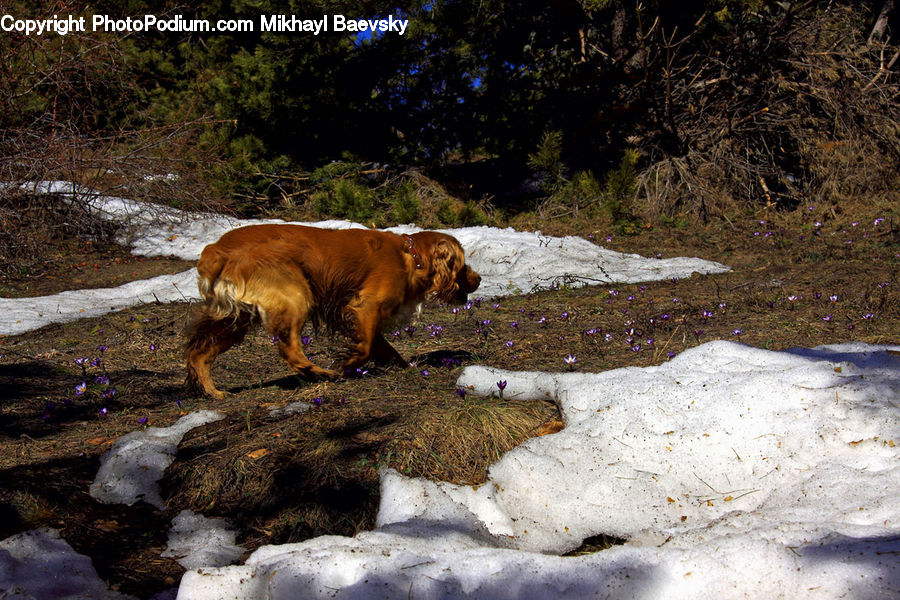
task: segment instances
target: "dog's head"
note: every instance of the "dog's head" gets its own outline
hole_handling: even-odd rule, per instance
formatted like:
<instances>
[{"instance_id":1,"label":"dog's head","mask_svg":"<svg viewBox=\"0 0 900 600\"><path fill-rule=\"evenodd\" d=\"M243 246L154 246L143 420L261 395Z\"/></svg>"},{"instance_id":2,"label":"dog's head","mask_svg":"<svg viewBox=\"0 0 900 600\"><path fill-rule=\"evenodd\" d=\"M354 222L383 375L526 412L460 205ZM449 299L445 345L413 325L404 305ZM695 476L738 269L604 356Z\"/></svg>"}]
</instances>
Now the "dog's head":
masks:
<instances>
[{"instance_id":1,"label":"dog's head","mask_svg":"<svg viewBox=\"0 0 900 600\"><path fill-rule=\"evenodd\" d=\"M468 294L474 292L481 283L481 276L465 263L465 254L462 247L456 238L449 235L436 232L421 232L412 235L414 242L422 255L430 258L430 264L429 273L431 277L431 285L425 295L450 303L465 303Z\"/></svg>"}]
</instances>

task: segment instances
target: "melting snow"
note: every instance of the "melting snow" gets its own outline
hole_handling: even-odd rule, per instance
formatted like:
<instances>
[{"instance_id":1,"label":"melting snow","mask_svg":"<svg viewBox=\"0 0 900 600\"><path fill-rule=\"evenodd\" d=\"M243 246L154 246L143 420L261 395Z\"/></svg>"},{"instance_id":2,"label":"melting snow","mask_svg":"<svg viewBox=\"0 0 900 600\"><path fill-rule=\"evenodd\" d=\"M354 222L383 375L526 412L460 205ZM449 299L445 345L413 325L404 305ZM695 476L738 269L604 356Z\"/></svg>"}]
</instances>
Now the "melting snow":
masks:
<instances>
[{"instance_id":1,"label":"melting snow","mask_svg":"<svg viewBox=\"0 0 900 600\"><path fill-rule=\"evenodd\" d=\"M236 562L246 550L235 544L236 532L222 519L204 517L189 510L183 510L173 520L166 549L160 556L175 558L180 565L186 569L193 569L228 565Z\"/></svg>"},{"instance_id":2,"label":"melting snow","mask_svg":"<svg viewBox=\"0 0 900 600\"><path fill-rule=\"evenodd\" d=\"M0 542L0 598L22 600L133 600L133 597L109 590L105 582L100 579L89 557L76 553L68 543L60 538L58 531L51 529L39 529L12 536Z\"/></svg>"},{"instance_id":3,"label":"melting snow","mask_svg":"<svg viewBox=\"0 0 900 600\"><path fill-rule=\"evenodd\" d=\"M165 509L157 484L162 477L166 468L174 461L178 445L186 433L196 427L223 419L224 415L212 410L201 410L182 417L174 425L165 428L151 427L129 433L116 440L111 448L101 456L99 470L90 488L90 495L100 502L110 504L116 503L132 505L141 499L159 509Z\"/></svg>"},{"instance_id":4,"label":"melting snow","mask_svg":"<svg viewBox=\"0 0 900 600\"><path fill-rule=\"evenodd\" d=\"M476 488L409 478L385 470L377 529L352 538L325 536L297 544L262 547L241 566L192 571L184 576L178 598L480 598L597 598L890 597L900 593L900 499L900 465L896 443L900 438L900 359L882 347L853 344L773 353L729 342L711 342L685 352L660 367L619 369L599 374L520 373L473 366L465 369L458 383L480 394L492 394L499 379L509 381L503 396L511 401L552 400L560 405L566 427L557 434L529 440L491 466L486 484ZM605 533L629 539L626 545L580 557L555 556L577 547L585 537Z\"/></svg>"}]
</instances>

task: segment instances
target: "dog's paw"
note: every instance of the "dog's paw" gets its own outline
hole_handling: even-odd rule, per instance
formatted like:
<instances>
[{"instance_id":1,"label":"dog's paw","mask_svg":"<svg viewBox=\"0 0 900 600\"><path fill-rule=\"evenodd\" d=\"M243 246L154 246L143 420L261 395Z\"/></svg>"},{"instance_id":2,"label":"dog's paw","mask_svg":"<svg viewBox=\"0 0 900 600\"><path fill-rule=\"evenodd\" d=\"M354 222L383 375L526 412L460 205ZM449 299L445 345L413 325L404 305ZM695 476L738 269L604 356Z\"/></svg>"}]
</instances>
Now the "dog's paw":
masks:
<instances>
[{"instance_id":1,"label":"dog's paw","mask_svg":"<svg viewBox=\"0 0 900 600\"><path fill-rule=\"evenodd\" d=\"M330 381L340 378L340 372L316 366L306 370L300 374L307 379L311 381Z\"/></svg>"},{"instance_id":2,"label":"dog's paw","mask_svg":"<svg viewBox=\"0 0 900 600\"><path fill-rule=\"evenodd\" d=\"M227 392L216 389L212 390L206 391L205 390L204 395L211 399L216 400L222 400L231 395Z\"/></svg>"},{"instance_id":3,"label":"dog's paw","mask_svg":"<svg viewBox=\"0 0 900 600\"><path fill-rule=\"evenodd\" d=\"M185 393L191 397L203 397L215 400L222 400L228 396L228 393L217 389L213 387L208 388L201 385L197 381L188 380L184 386Z\"/></svg>"}]
</instances>

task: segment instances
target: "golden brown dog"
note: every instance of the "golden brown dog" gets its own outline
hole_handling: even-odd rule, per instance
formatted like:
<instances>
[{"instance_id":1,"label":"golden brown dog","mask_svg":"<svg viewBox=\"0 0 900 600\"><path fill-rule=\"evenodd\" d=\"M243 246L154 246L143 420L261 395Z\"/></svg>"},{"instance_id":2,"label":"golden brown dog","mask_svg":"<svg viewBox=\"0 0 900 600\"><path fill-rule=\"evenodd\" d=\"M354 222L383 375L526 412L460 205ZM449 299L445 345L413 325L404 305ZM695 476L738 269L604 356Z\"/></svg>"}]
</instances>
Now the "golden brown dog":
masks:
<instances>
[{"instance_id":1,"label":"golden brown dog","mask_svg":"<svg viewBox=\"0 0 900 600\"><path fill-rule=\"evenodd\" d=\"M217 356L242 340L251 326L260 321L276 340L281 356L298 373L310 379L337 377L340 373L312 364L302 350L301 331L309 318L315 327L321 324L333 330L347 331L352 340L343 368L345 373L365 364L370 358L381 364L407 365L381 332L394 318L406 316L426 299L436 298L446 302L461 302L480 285L480 276L466 264L463 248L453 236L429 231L406 235L362 229L332 230L286 224L248 226L231 231L203 250L198 266L199 288L205 303L189 328L186 352L188 386L216 399L224 397L211 380L210 367Z\"/></svg>"}]
</instances>

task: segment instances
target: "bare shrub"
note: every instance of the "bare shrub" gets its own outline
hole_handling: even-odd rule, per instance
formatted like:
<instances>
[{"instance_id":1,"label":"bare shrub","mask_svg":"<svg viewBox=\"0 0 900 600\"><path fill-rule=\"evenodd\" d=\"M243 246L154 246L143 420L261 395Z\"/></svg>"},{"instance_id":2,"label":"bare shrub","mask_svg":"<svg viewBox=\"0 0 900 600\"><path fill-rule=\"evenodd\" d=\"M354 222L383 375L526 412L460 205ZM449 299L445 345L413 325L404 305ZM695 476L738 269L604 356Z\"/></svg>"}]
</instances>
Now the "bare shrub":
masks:
<instances>
[{"instance_id":1,"label":"bare shrub","mask_svg":"<svg viewBox=\"0 0 900 600\"><path fill-rule=\"evenodd\" d=\"M0 37L0 224L0 259L5 276L27 272L42 261L50 240L73 236L84 237L103 244L115 239L117 226L104 220L85 203L97 193L162 204L186 210L222 209L221 203L211 201L209 176L217 162L215 148L202 149L199 138L203 129L215 124L203 115L185 114L183 119L173 118L161 122L132 111L139 105L137 75L124 50L128 36L73 32L66 35L29 35L9 31ZM65 181L77 184L79 192L63 198L24 191L21 184L44 181ZM83 5L64 1L41 7L49 13L80 15ZM122 115L133 114L127 121Z\"/></svg>"},{"instance_id":2,"label":"bare shrub","mask_svg":"<svg viewBox=\"0 0 900 600\"><path fill-rule=\"evenodd\" d=\"M645 217L694 215L702 219L765 208L791 209L805 202L843 203L896 194L900 180L896 167L900 162L900 106L896 101L900 88L896 74L886 67L897 48L884 43L867 45L859 18L850 7L836 7L830 12L808 17L786 13L766 30L754 23L746 26L733 52L704 55L695 52L679 55L683 40L661 37L660 52L669 58L657 100L669 136L651 136L641 142L650 164L638 175L637 210Z\"/></svg>"}]
</instances>

